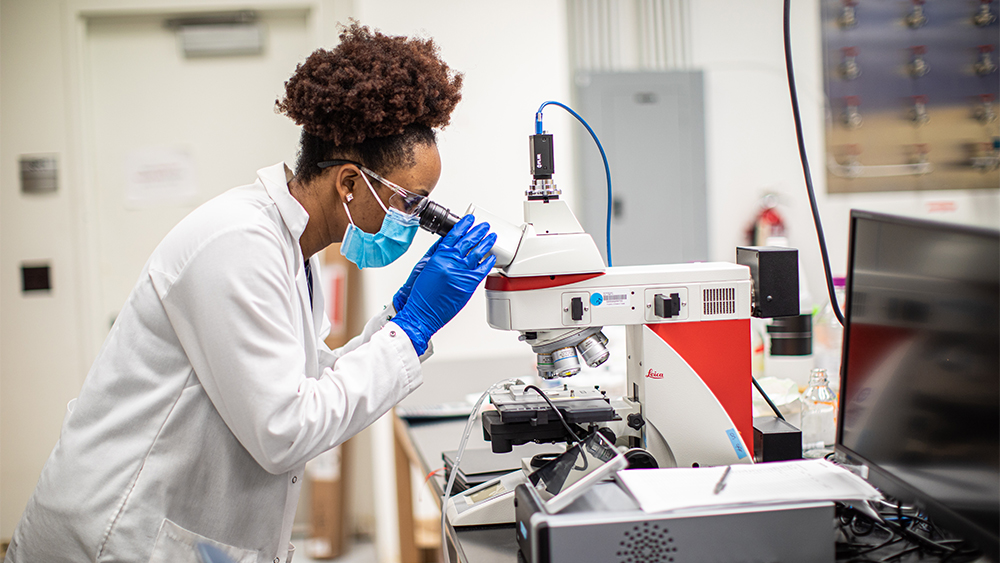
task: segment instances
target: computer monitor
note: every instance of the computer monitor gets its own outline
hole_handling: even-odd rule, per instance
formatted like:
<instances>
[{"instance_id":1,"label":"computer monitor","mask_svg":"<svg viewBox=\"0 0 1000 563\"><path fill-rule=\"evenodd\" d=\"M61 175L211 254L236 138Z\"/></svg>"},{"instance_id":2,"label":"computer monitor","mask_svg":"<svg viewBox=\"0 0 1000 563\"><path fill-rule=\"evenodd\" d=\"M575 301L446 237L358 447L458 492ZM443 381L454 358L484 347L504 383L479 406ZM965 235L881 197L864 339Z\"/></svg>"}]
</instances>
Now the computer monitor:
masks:
<instances>
[{"instance_id":1,"label":"computer monitor","mask_svg":"<svg viewBox=\"0 0 1000 563\"><path fill-rule=\"evenodd\" d=\"M888 495L918 506L940 526L975 543L994 560L1000 559L1000 278L1000 231L917 220L854 210L851 214L846 312L836 450L839 458L868 467L868 481Z\"/></svg>"}]
</instances>

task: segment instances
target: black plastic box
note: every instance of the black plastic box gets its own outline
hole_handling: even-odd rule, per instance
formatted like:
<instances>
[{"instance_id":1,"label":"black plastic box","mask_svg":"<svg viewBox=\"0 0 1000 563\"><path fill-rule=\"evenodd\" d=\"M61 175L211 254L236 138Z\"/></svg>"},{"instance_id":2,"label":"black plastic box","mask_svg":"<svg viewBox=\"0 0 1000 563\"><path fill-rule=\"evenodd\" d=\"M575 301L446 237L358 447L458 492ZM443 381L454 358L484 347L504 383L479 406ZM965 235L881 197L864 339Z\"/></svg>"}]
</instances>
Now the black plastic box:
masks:
<instances>
[{"instance_id":1,"label":"black plastic box","mask_svg":"<svg viewBox=\"0 0 1000 563\"><path fill-rule=\"evenodd\" d=\"M759 318L769 318L799 315L798 249L779 247L737 247L737 263L750 268L754 291L754 297L751 314Z\"/></svg>"},{"instance_id":2,"label":"black plastic box","mask_svg":"<svg viewBox=\"0 0 1000 563\"><path fill-rule=\"evenodd\" d=\"M755 462L764 462L794 460L802 458L802 444L801 431L786 421L773 416L762 416L753 418L754 436L754 454Z\"/></svg>"}]
</instances>

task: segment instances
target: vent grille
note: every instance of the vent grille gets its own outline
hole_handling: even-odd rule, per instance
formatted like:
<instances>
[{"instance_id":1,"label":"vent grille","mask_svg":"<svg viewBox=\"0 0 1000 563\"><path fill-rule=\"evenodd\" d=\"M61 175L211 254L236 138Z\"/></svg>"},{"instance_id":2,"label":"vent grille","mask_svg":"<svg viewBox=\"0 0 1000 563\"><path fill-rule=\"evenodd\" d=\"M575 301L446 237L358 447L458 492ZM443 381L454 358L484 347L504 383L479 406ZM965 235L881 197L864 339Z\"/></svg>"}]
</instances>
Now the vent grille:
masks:
<instances>
[{"instance_id":1,"label":"vent grille","mask_svg":"<svg viewBox=\"0 0 1000 563\"><path fill-rule=\"evenodd\" d=\"M625 532L619 544L616 555L619 563L670 563L675 561L677 549L673 539L666 528L662 528L657 524L650 525L649 521L640 525L636 525Z\"/></svg>"},{"instance_id":2,"label":"vent grille","mask_svg":"<svg viewBox=\"0 0 1000 563\"><path fill-rule=\"evenodd\" d=\"M736 291L734 287L727 287L723 288L712 288L703 290L704 315L730 315L736 313Z\"/></svg>"}]
</instances>

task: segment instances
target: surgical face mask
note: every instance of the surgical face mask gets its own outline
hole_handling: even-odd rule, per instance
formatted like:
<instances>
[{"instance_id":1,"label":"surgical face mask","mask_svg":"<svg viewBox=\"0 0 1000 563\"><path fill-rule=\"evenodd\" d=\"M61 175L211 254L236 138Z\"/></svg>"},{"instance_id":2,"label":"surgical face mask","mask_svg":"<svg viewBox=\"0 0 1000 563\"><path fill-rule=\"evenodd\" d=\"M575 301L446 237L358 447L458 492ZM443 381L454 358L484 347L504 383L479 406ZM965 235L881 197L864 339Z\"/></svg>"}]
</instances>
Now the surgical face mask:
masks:
<instances>
[{"instance_id":1,"label":"surgical face mask","mask_svg":"<svg viewBox=\"0 0 1000 563\"><path fill-rule=\"evenodd\" d=\"M361 268L386 266L402 256L409 247L419 226L419 217L415 215L407 215L394 208L387 208L382 202L364 173L360 174L385 213L380 230L373 234L364 231L355 225L346 204L342 203L350 221L340 248L341 254Z\"/></svg>"}]
</instances>

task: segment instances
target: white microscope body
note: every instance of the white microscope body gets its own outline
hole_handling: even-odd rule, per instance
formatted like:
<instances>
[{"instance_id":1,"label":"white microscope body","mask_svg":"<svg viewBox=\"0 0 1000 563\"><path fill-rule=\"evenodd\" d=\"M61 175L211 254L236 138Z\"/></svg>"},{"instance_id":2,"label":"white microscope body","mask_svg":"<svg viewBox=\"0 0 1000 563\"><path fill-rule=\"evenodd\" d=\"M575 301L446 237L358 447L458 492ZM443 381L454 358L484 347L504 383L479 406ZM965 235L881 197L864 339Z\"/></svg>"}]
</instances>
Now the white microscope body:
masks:
<instances>
[{"instance_id":1,"label":"white microscope body","mask_svg":"<svg viewBox=\"0 0 1000 563\"><path fill-rule=\"evenodd\" d=\"M595 368L609 357L601 327L612 325L626 326L628 396L612 402L616 422L600 422L614 432L619 446L645 448L661 467L690 467L752 463L753 453L743 438L752 436L750 340L751 280L748 267L727 263L715 263L606 267L593 241L563 201L547 198L524 202L525 222L518 227L474 206L468 210L479 221L488 221L498 238L493 250L499 270L486 278L487 320L493 328L518 331L538 355L539 376L548 379L578 374L582 361ZM448 502L448 520L455 526L498 524L514 522L513 496L516 485L526 482L530 469L525 463L523 469L458 494ZM552 440L540 424L524 424L514 443ZM484 430L491 435L494 451L510 451L511 441L498 435L484 417ZM552 393L554 400L573 400L572 388ZM594 390L580 389L574 396L594 398Z\"/></svg>"},{"instance_id":2,"label":"white microscope body","mask_svg":"<svg viewBox=\"0 0 1000 563\"><path fill-rule=\"evenodd\" d=\"M499 271L486 278L487 320L493 328L518 331L539 356L539 374L546 378L571 376L580 370L579 356L594 367L607 358L601 326L626 325L628 395L618 407L622 422L614 427L620 445L637 445L648 449L661 467L687 467L752 463L752 451L745 440L752 438L750 333L751 279L748 267L722 262L666 265L606 267L591 237L584 231L564 201L548 198L524 202L525 223L518 228L482 210L469 208L478 220L488 220L498 236L495 250Z\"/></svg>"}]
</instances>

